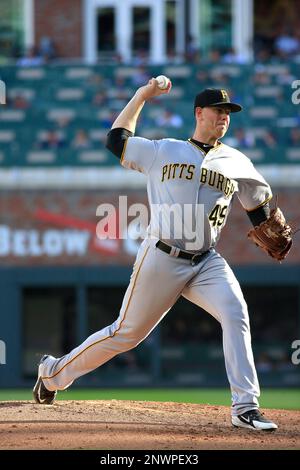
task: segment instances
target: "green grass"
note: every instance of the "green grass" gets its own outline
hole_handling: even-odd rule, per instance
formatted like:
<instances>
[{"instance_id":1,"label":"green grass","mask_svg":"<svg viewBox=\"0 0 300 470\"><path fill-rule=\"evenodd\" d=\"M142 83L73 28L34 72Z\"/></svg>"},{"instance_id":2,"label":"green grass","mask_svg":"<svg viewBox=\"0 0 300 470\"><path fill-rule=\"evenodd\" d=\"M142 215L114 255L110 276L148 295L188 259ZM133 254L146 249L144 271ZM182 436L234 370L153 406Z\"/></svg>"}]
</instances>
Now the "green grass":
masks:
<instances>
[{"instance_id":1,"label":"green grass","mask_svg":"<svg viewBox=\"0 0 300 470\"><path fill-rule=\"evenodd\" d=\"M230 406L231 402L229 389L147 389L72 389L58 394L58 399L65 400L109 400L113 399L122 400L165 401L192 403ZM264 389L260 399L260 404L261 408L293 409L300 410L300 389ZM30 390L13 389L7 390L0 390L0 401L17 400L32 400L32 395Z\"/></svg>"}]
</instances>

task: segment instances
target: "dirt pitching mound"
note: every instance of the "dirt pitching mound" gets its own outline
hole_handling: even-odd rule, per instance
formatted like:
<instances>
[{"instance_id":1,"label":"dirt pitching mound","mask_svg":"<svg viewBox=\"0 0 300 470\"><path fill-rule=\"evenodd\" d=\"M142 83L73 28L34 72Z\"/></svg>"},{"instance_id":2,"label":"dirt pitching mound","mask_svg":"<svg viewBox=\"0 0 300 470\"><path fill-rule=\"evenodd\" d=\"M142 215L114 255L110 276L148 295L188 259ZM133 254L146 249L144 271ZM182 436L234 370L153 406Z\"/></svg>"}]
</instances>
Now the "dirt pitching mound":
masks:
<instances>
[{"instance_id":1,"label":"dirt pitching mound","mask_svg":"<svg viewBox=\"0 0 300 470\"><path fill-rule=\"evenodd\" d=\"M110 401L59 401L53 406L35 404L29 401L7 402L0 402L0 449L58 449L147 450L247 449L300 449L300 411L274 410L266 410L266 416L276 422L279 427L274 433L233 428L230 421L230 412L229 407L165 402L125 401L112 400Z\"/></svg>"}]
</instances>

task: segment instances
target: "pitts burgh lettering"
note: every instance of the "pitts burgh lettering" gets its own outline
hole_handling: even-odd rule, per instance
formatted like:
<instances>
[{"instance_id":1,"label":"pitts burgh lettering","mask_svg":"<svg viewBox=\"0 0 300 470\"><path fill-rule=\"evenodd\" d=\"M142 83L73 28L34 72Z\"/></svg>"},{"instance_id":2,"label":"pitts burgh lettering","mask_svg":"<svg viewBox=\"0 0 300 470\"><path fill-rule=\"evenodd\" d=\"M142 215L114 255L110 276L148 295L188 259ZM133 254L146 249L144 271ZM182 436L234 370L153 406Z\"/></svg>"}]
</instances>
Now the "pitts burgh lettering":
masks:
<instances>
[{"instance_id":1,"label":"pitts burgh lettering","mask_svg":"<svg viewBox=\"0 0 300 470\"><path fill-rule=\"evenodd\" d=\"M216 188L217 190L222 191L227 198L231 197L234 192L235 192L236 188L236 183L232 180L230 178L226 177L222 174L215 171L206 169L207 168L202 168L201 171L200 182Z\"/></svg>"}]
</instances>

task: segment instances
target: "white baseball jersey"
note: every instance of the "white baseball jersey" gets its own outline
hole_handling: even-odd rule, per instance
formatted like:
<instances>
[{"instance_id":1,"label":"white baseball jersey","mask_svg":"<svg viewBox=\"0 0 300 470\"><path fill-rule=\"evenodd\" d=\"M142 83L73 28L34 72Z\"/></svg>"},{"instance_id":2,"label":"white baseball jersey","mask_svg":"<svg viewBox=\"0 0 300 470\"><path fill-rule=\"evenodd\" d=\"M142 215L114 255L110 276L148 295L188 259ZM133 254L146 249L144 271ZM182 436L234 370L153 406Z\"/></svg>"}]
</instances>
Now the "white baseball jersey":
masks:
<instances>
[{"instance_id":1,"label":"white baseball jersey","mask_svg":"<svg viewBox=\"0 0 300 470\"><path fill-rule=\"evenodd\" d=\"M149 202L151 209L151 219L148 232L152 237L156 237L181 249L190 249L188 244L192 239L186 225L193 225L197 232L201 231L200 244L194 244L198 248L190 251L205 251L216 245L229 213L233 197L236 193L245 210L250 211L266 203L272 196L270 187L263 177L257 172L249 158L239 151L222 143L211 149L207 154L191 141L184 141L173 139L151 140L138 137L130 137L127 141L121 160L122 166L144 173L148 178L147 189ZM178 225L171 224L172 219L168 210L171 205L174 209L176 216L184 215L186 219L181 221L182 231L178 230ZM193 219L187 216L188 212L183 209L193 207ZM196 227L196 217L201 218ZM195 211L196 206L202 210Z\"/></svg>"},{"instance_id":2,"label":"white baseball jersey","mask_svg":"<svg viewBox=\"0 0 300 470\"><path fill-rule=\"evenodd\" d=\"M133 348L143 340L164 317L181 295L208 312L222 325L225 363L232 394L232 416L237 416L258 407L259 386L251 346L251 339L247 306L237 279L226 261L212 248L197 264L176 255L176 249L168 254L157 248L156 237L161 239L178 248L185 249L188 237L181 239L176 232L178 225L193 225L184 217L173 229L167 208L160 219L157 206L175 207L175 212L185 205L194 207L198 205L204 210L194 214L201 221L199 230L203 229L202 245L196 250L205 251L214 246L226 221L233 195L237 195L246 211L264 204L271 196L271 189L262 176L256 171L248 158L240 152L221 143L206 154L195 144L190 141L179 141L172 139L152 141L143 138L133 137L128 139L121 160L122 166L144 172L148 177L148 194L151 211L149 235L141 244L126 293L117 320L110 325L89 336L83 343L61 358L48 357L39 367L39 373L46 388L51 391L65 389L77 378L97 368L118 354ZM163 224L170 229L170 233L164 237Z\"/></svg>"}]
</instances>

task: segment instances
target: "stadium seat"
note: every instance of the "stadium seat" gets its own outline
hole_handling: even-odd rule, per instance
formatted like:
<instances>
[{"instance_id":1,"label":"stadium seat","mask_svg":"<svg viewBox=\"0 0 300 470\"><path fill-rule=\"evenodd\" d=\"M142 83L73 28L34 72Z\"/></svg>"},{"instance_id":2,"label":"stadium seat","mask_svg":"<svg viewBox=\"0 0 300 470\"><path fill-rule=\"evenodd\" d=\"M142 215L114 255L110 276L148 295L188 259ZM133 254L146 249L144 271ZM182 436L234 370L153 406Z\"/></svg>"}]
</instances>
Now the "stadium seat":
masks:
<instances>
[{"instance_id":1,"label":"stadium seat","mask_svg":"<svg viewBox=\"0 0 300 470\"><path fill-rule=\"evenodd\" d=\"M8 100L6 107L0 109L0 165L41 166L96 166L112 166L116 163L104 146L107 133L115 118L131 97L138 84L149 77L164 74L171 77L173 84L172 93L154 100L149 107L145 106L137 127L137 134L152 139L169 137L186 139L192 134L194 126L193 105L194 96L205 87L227 88L233 99L243 104L244 112L233 115L227 141L234 141L235 129L243 128L250 132L255 140L253 147L242 149L253 161L265 164L291 164L299 159L299 147L291 147L289 140L291 129L299 127L300 117L291 99L291 81L297 78L299 65L291 63L276 63L249 65L200 63L142 67L115 64L78 65L54 64L31 68L8 66L1 67L1 79L9 83ZM42 134L50 130L55 130L64 136L64 145L56 149L41 148L40 141ZM180 128L162 127L157 124L157 119L164 109L179 115L184 123ZM89 148L73 150L72 142L78 129L84 130L90 140ZM268 132L274 137L276 145L270 148L263 136ZM24 103L17 102L18 95L25 99ZM99 105L94 98L99 95Z\"/></svg>"},{"instance_id":2,"label":"stadium seat","mask_svg":"<svg viewBox=\"0 0 300 470\"><path fill-rule=\"evenodd\" d=\"M45 164L54 163L54 162L56 158L56 153L52 151L32 151L27 154L27 158L26 159L29 164L31 164L31 163L44 165Z\"/></svg>"}]
</instances>

